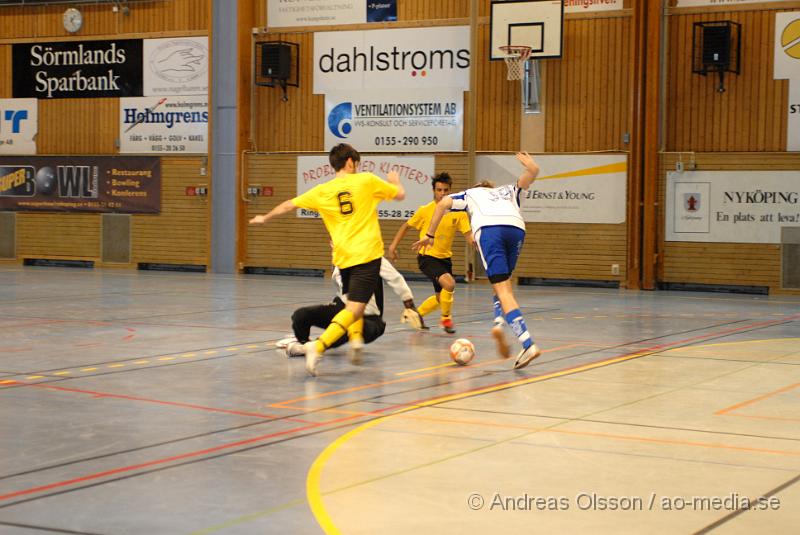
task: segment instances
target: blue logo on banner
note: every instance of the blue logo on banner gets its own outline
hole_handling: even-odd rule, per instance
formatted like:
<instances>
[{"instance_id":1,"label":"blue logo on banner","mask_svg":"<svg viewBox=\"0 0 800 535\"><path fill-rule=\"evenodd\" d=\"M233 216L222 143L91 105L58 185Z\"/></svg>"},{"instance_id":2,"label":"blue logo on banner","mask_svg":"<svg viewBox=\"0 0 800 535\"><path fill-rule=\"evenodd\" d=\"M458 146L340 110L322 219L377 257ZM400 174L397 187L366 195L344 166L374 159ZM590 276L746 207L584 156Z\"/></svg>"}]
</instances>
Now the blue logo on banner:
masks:
<instances>
[{"instance_id":1,"label":"blue logo on banner","mask_svg":"<svg viewBox=\"0 0 800 535\"><path fill-rule=\"evenodd\" d=\"M397 0L390 0L378 1L368 0L367 7L367 22L384 22L397 21Z\"/></svg>"},{"instance_id":2,"label":"blue logo on banner","mask_svg":"<svg viewBox=\"0 0 800 535\"><path fill-rule=\"evenodd\" d=\"M347 138L352 130L352 102L343 102L332 109L328 117L328 127L332 134L342 139Z\"/></svg>"}]
</instances>

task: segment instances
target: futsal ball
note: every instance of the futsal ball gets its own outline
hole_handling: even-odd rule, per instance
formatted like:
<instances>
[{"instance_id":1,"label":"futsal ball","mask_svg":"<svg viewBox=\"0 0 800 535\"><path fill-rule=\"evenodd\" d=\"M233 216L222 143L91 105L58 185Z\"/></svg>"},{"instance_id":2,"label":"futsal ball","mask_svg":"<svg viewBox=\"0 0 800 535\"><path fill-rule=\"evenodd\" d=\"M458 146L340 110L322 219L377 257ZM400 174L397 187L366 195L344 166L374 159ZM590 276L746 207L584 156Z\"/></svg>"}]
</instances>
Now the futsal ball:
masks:
<instances>
[{"instance_id":1,"label":"futsal ball","mask_svg":"<svg viewBox=\"0 0 800 535\"><path fill-rule=\"evenodd\" d=\"M475 358L475 349L473 343L469 340L465 338L459 338L453 342L453 343L450 347L450 355L452 360L459 365L467 365Z\"/></svg>"}]
</instances>

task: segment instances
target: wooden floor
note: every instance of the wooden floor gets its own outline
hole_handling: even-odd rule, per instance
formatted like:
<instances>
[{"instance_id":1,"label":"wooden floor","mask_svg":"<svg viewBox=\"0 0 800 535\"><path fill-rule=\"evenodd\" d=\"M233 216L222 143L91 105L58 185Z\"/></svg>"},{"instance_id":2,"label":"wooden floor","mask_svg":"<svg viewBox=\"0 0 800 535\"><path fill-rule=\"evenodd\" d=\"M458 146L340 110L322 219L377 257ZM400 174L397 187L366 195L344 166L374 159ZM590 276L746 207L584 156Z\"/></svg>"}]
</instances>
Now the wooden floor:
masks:
<instances>
[{"instance_id":1,"label":"wooden floor","mask_svg":"<svg viewBox=\"0 0 800 535\"><path fill-rule=\"evenodd\" d=\"M316 378L307 377L302 359L287 359L273 344L289 332L289 317L297 306L330 301L334 291L330 281L314 278L0 267L0 533L162 534L363 533L792 533L800 523L800 298L522 286L516 290L526 321L544 354L525 370L512 371L510 361L497 359L491 337L491 297L488 285L458 285L455 296L456 335L412 331L398 322L402 304L387 295L387 334L366 347L364 364L351 366L343 348L325 355ZM454 366L446 351L454 337L467 337L477 345L477 357L470 367ZM411 283L418 304L431 293L429 284Z\"/></svg>"}]
</instances>

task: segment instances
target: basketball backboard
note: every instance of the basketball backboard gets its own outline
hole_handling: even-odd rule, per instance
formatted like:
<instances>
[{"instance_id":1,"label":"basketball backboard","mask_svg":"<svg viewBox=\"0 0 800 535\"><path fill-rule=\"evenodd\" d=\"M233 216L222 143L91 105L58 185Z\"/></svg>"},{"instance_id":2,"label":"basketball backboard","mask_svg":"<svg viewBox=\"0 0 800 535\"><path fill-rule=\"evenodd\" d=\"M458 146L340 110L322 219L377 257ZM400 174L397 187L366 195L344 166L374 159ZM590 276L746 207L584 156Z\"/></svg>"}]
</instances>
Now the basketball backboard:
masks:
<instances>
[{"instance_id":1,"label":"basketball backboard","mask_svg":"<svg viewBox=\"0 0 800 535\"><path fill-rule=\"evenodd\" d=\"M499 48L505 45L519 45L531 47L530 59L561 57L562 50L563 4L561 0L491 0L490 60L502 60L508 55Z\"/></svg>"}]
</instances>

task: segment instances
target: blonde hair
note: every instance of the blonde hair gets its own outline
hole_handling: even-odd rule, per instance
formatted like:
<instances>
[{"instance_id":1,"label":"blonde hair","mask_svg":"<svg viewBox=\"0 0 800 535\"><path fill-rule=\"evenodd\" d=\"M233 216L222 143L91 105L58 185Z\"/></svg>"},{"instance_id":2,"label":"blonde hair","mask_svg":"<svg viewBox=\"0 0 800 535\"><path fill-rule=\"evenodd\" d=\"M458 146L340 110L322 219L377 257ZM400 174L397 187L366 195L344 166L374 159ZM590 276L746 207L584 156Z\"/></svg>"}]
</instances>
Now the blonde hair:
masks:
<instances>
[{"instance_id":1,"label":"blonde hair","mask_svg":"<svg viewBox=\"0 0 800 535\"><path fill-rule=\"evenodd\" d=\"M491 181L487 180L482 180L474 185L473 188L477 188L481 187L486 188L495 188L495 184Z\"/></svg>"}]
</instances>

